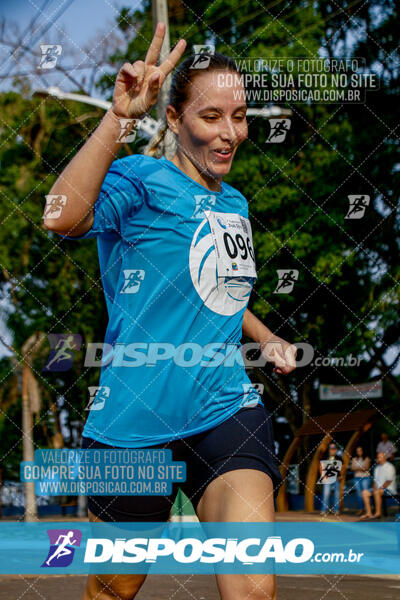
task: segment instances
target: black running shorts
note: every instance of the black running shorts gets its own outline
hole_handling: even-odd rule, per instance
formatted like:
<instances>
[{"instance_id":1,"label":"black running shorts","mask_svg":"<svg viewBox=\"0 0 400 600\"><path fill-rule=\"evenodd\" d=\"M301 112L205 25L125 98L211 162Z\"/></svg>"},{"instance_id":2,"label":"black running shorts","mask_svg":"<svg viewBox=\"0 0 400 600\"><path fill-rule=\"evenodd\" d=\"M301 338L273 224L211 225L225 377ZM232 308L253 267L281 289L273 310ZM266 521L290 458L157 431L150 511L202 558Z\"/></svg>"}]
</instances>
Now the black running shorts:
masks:
<instances>
[{"instance_id":1,"label":"black running shorts","mask_svg":"<svg viewBox=\"0 0 400 600\"><path fill-rule=\"evenodd\" d=\"M172 495L154 495L88 496L88 509L100 519L107 522L148 521L160 522L167 521L179 487L189 498L195 509L206 487L214 478L228 471L244 468L249 468L262 471L269 475L272 480L275 497L282 481L275 454L271 416L262 404L251 407L245 407L217 426L204 432L151 447L152 448L171 448L173 461L186 461L186 482L173 482ZM83 436L82 449L116 448Z\"/></svg>"}]
</instances>

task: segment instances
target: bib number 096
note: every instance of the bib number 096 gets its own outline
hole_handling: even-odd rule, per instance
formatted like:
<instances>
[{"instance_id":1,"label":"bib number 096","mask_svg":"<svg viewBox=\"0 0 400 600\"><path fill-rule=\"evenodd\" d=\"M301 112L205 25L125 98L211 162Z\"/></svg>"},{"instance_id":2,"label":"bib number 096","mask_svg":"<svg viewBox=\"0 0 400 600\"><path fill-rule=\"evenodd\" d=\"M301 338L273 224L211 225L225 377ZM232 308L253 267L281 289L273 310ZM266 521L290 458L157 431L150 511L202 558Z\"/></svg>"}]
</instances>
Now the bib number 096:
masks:
<instances>
[{"instance_id":1,"label":"bib number 096","mask_svg":"<svg viewBox=\"0 0 400 600\"><path fill-rule=\"evenodd\" d=\"M240 255L243 260L246 260L249 254L254 263L255 261L254 254L250 240L250 239L247 235L245 240L241 234L237 233L234 239L229 233L225 232L223 235L223 239L225 248L228 255L231 259L235 259L238 255L239 251L242 253Z\"/></svg>"}]
</instances>

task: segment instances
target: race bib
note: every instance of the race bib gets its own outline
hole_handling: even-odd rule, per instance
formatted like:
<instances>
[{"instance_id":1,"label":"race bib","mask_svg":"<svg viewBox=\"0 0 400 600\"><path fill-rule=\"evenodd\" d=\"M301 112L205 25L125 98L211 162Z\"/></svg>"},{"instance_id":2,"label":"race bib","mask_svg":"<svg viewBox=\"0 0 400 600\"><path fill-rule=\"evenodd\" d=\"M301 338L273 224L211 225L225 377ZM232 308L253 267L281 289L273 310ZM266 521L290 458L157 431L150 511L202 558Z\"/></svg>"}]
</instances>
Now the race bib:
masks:
<instances>
[{"instance_id":1,"label":"race bib","mask_svg":"<svg viewBox=\"0 0 400 600\"><path fill-rule=\"evenodd\" d=\"M217 270L218 277L250 277L257 278L251 228L249 220L236 213L224 213L207 210L204 213L208 220L216 252Z\"/></svg>"}]
</instances>

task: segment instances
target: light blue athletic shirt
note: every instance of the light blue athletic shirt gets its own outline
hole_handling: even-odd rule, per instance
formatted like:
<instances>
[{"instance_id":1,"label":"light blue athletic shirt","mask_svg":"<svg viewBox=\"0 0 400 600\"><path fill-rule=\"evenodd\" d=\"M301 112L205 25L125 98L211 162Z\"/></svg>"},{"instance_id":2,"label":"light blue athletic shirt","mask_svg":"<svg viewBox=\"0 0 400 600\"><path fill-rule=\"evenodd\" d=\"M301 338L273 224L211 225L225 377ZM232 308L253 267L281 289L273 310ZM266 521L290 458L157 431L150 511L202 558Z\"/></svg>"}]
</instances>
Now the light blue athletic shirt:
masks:
<instances>
[{"instance_id":1,"label":"light blue athletic shirt","mask_svg":"<svg viewBox=\"0 0 400 600\"><path fill-rule=\"evenodd\" d=\"M252 277L217 277L214 245L204 210L238 214L248 219L248 204L242 193L222 181L221 192L212 192L185 174L168 159L134 155L113 162L94 206L94 224L86 234L67 239L79 239L97 236L99 262L109 318L105 339L109 352L103 352L103 360L112 358L101 367L99 386L82 435L107 444L123 447L140 448L195 434L214 427L242 408L263 402L246 374L240 350L243 317L254 281Z\"/></svg>"}]
</instances>

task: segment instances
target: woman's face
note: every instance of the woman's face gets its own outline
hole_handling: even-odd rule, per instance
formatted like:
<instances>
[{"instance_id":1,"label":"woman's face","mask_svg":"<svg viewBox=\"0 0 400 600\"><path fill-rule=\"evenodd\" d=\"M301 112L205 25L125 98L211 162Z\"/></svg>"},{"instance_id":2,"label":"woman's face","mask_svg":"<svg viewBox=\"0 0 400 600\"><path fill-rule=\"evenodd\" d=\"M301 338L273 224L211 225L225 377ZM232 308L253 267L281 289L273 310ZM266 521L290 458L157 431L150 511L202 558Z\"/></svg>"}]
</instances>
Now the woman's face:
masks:
<instances>
[{"instance_id":1,"label":"woman's face","mask_svg":"<svg viewBox=\"0 0 400 600\"><path fill-rule=\"evenodd\" d=\"M361 457L363 453L363 451L361 447L357 447L356 449L356 453L358 457L359 456Z\"/></svg>"},{"instance_id":2,"label":"woman's face","mask_svg":"<svg viewBox=\"0 0 400 600\"><path fill-rule=\"evenodd\" d=\"M179 150L184 153L204 176L214 179L220 179L229 173L233 158L239 145L246 139L248 132L246 117L245 93L238 74L230 71L220 71L204 72L196 76L191 86L189 98L184 105L182 119L174 119L174 130L179 139Z\"/></svg>"}]
</instances>

